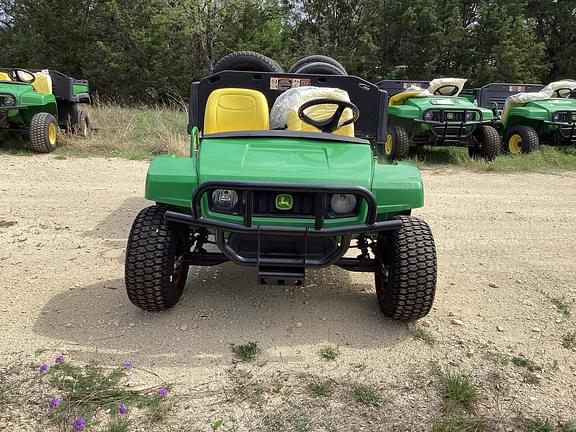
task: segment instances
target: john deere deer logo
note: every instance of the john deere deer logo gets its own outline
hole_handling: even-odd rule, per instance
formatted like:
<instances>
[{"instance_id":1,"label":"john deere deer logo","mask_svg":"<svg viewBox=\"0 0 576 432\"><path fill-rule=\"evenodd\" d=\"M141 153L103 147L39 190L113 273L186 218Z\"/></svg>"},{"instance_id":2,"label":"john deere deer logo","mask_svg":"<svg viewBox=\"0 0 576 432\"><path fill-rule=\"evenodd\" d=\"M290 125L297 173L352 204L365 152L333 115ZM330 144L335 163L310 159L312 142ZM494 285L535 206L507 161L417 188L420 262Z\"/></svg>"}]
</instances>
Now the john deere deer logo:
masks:
<instances>
[{"instance_id":1,"label":"john deere deer logo","mask_svg":"<svg viewBox=\"0 0 576 432\"><path fill-rule=\"evenodd\" d=\"M276 202L275 202L277 210L285 210L283 211L291 210L293 206L293 198L291 195L287 194L280 194L276 196Z\"/></svg>"}]
</instances>

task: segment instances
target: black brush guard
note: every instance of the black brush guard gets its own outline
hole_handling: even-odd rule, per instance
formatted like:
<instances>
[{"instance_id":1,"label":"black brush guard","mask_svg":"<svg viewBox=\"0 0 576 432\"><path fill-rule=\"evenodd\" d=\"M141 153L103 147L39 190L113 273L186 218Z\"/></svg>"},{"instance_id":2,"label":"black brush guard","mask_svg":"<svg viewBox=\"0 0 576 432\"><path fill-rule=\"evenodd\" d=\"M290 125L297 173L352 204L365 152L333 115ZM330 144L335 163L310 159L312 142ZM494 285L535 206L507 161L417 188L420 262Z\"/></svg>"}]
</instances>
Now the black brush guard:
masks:
<instances>
[{"instance_id":1,"label":"black brush guard","mask_svg":"<svg viewBox=\"0 0 576 432\"><path fill-rule=\"evenodd\" d=\"M257 267L260 281L264 279L280 281L289 280L303 281L305 267L324 267L334 264L356 271L369 271L373 268L350 258L342 258L348 249L354 234L379 232L399 229L403 225L399 219L376 222L377 204L373 194L365 188L357 186L340 186L310 185L279 183L269 184L246 182L206 182L197 188L192 197L192 214L167 211L164 218L169 221L213 230L217 245L225 258L238 264ZM253 225L253 197L255 191L272 191L280 193L289 193L306 192L315 194L315 204L314 227L290 227ZM243 224L206 219L202 213L201 205L203 197L217 189L231 189L241 193L243 205ZM330 194L353 194L367 204L367 214L364 223L335 227L325 227L327 201ZM304 253L299 257L265 257L260 254L261 239L265 236L279 236L302 237L304 244ZM242 255L230 246L226 236L231 233L256 235L258 252L256 257ZM306 252L309 239L315 237L331 237L339 239L337 248L325 256L310 259ZM224 262L213 257L214 263Z\"/></svg>"},{"instance_id":2,"label":"black brush guard","mask_svg":"<svg viewBox=\"0 0 576 432\"><path fill-rule=\"evenodd\" d=\"M576 116L576 110L563 110L554 113L554 115L560 115L565 116L568 121L544 121L545 124L558 127L557 131L561 141L563 141L569 144L573 144L576 143L576 121L572 119L575 114Z\"/></svg>"},{"instance_id":3,"label":"black brush guard","mask_svg":"<svg viewBox=\"0 0 576 432\"><path fill-rule=\"evenodd\" d=\"M457 145L468 144L468 139L473 133L477 126L494 123L492 120L483 120L483 116L481 110L477 109L470 109L464 110L440 108L432 108L424 111L424 117L429 112L439 113L440 118L445 119L447 113L456 113L461 114L463 120L459 121L440 121L417 119L415 121L422 124L430 125L430 134L438 141L440 141L447 145ZM480 120L478 121L466 121L466 115L473 111Z\"/></svg>"}]
</instances>

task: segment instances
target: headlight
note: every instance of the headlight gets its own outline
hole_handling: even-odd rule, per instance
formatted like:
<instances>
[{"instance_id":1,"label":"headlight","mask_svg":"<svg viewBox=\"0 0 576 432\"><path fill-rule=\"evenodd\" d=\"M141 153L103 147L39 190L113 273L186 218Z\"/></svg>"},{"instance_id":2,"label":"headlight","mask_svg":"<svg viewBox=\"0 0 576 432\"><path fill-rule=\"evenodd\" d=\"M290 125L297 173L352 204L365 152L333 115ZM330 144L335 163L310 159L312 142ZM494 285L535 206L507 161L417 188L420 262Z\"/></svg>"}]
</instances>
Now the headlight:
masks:
<instances>
[{"instance_id":1,"label":"headlight","mask_svg":"<svg viewBox=\"0 0 576 432\"><path fill-rule=\"evenodd\" d=\"M559 114L560 113L554 113L552 116L552 121L554 122L558 122L560 117Z\"/></svg>"},{"instance_id":2,"label":"headlight","mask_svg":"<svg viewBox=\"0 0 576 432\"><path fill-rule=\"evenodd\" d=\"M425 115L424 119L427 121L431 121L433 118L434 113L432 111L428 111Z\"/></svg>"},{"instance_id":3,"label":"headlight","mask_svg":"<svg viewBox=\"0 0 576 432\"><path fill-rule=\"evenodd\" d=\"M238 200L238 196L237 192L233 190L221 189L216 189L212 194L212 200L213 204L217 209L224 210L230 210L237 206Z\"/></svg>"},{"instance_id":4,"label":"headlight","mask_svg":"<svg viewBox=\"0 0 576 432\"><path fill-rule=\"evenodd\" d=\"M338 214L344 214L351 213L355 208L357 203L357 199L355 195L351 194L336 194L332 196L330 203L332 211Z\"/></svg>"},{"instance_id":5,"label":"headlight","mask_svg":"<svg viewBox=\"0 0 576 432\"><path fill-rule=\"evenodd\" d=\"M473 112L467 112L466 115L466 119L464 120L469 121L474 121L475 119L475 113Z\"/></svg>"},{"instance_id":6,"label":"headlight","mask_svg":"<svg viewBox=\"0 0 576 432\"><path fill-rule=\"evenodd\" d=\"M2 105L8 107L14 106L16 105L16 101L15 97L11 96L5 96L2 100Z\"/></svg>"}]
</instances>

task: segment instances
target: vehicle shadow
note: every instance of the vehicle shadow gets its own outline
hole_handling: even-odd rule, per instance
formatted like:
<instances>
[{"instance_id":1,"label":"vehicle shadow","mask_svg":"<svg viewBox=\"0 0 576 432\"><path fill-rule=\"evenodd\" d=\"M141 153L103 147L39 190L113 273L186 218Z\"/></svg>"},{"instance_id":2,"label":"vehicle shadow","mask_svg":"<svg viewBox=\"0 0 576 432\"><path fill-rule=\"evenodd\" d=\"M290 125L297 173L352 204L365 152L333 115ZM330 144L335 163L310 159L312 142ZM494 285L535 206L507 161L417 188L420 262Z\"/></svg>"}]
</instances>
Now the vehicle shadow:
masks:
<instances>
[{"instance_id":1,"label":"vehicle shadow","mask_svg":"<svg viewBox=\"0 0 576 432\"><path fill-rule=\"evenodd\" d=\"M102 362L119 361L124 358L136 358L147 364L209 366L217 358L230 356L230 345L255 341L264 349L273 353L274 349L324 343L355 348L380 348L393 347L409 337L408 324L387 320L380 312L373 287L371 274L355 275L353 280L348 272L335 268L310 272L304 287L299 287L255 284L255 269L226 264L220 267L191 269L185 292L178 305L168 311L160 313L147 313L133 306L126 297L123 280L111 280L89 286L67 290L53 297L43 308L33 330L36 334L81 347L79 355L97 352Z\"/></svg>"},{"instance_id":2,"label":"vehicle shadow","mask_svg":"<svg viewBox=\"0 0 576 432\"><path fill-rule=\"evenodd\" d=\"M139 210L154 204L144 198L136 197L124 199L121 205L113 210L106 218L101 221L91 230L85 232L84 236L101 240L113 244L120 242L124 245L128 236L131 224Z\"/></svg>"}]
</instances>

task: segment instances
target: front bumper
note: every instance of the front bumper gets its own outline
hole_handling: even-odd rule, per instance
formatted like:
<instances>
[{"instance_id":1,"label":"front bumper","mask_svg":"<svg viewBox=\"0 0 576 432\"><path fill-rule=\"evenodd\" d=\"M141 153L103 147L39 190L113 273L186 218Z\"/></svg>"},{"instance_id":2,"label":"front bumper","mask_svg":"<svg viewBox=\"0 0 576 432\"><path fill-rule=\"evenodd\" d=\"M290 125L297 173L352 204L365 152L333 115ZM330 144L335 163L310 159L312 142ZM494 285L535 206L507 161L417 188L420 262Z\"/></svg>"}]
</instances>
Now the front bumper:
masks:
<instances>
[{"instance_id":1,"label":"front bumper","mask_svg":"<svg viewBox=\"0 0 576 432\"><path fill-rule=\"evenodd\" d=\"M576 122L568 123L569 122L549 121L544 121L546 125L557 127L557 131L561 141L572 144L576 143Z\"/></svg>"},{"instance_id":2,"label":"front bumper","mask_svg":"<svg viewBox=\"0 0 576 432\"><path fill-rule=\"evenodd\" d=\"M461 115L466 120L467 114L473 112L480 120L468 121L464 120L458 121L447 121L449 120L440 121L420 119L414 120L420 124L424 124L430 126L430 133L435 140L440 142L444 145L460 145L469 144L468 138L472 135L478 126L492 124L494 120L484 120L482 111L478 109L457 110L453 109L445 109L433 108L424 112L424 117L430 111L434 111L434 113L438 113L439 117L444 119L448 113L457 114Z\"/></svg>"},{"instance_id":3,"label":"front bumper","mask_svg":"<svg viewBox=\"0 0 576 432\"><path fill-rule=\"evenodd\" d=\"M373 194L363 187L289 184L272 184L237 182L206 182L197 188L192 198L192 215L168 210L165 215L166 220L177 223L181 223L214 231L217 245L221 251L229 260L241 265L323 267L336 263L346 252L354 234L370 233L400 229L403 224L398 219L376 222L377 205ZM314 227L273 226L253 225L253 197L255 191L273 191L285 193L307 192L316 194ZM217 189L233 189L242 193L243 205L243 223L239 224L209 219L203 216L201 203L204 196ZM364 223L334 227L325 227L325 209L328 196L336 193L354 194L366 203L367 209ZM303 244L301 256L278 256L272 257L264 256L260 253L263 237L282 236L302 239ZM317 237L327 237L338 238L338 246L324 256L309 258L307 252L308 242ZM257 256L248 256L233 248L227 238L227 234L252 235L257 243Z\"/></svg>"}]
</instances>

